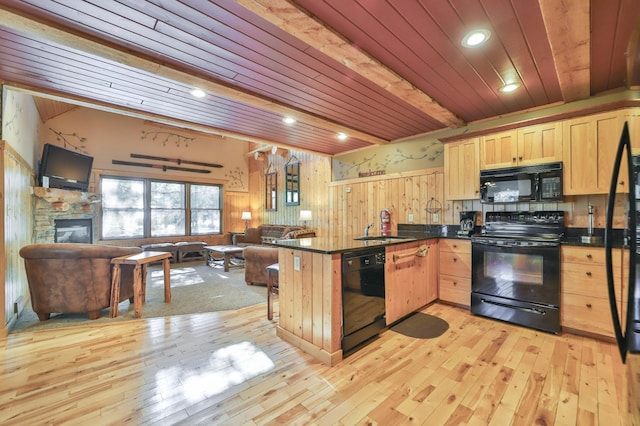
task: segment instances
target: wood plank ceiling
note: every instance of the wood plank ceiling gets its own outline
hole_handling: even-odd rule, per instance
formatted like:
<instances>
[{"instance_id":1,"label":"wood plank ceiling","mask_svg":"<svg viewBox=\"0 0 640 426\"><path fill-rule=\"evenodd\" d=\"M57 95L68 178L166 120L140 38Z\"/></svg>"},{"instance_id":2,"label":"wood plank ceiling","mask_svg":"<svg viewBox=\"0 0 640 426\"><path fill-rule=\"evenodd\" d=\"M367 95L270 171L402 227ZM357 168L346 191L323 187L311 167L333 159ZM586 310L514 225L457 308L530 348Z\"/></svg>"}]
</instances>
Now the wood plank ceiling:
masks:
<instances>
[{"instance_id":1,"label":"wood plank ceiling","mask_svg":"<svg viewBox=\"0 0 640 426\"><path fill-rule=\"evenodd\" d=\"M307 150L330 155L446 129L533 108L583 99L603 92L628 87L633 75L627 68L627 53L640 16L640 0L449 0L250 0L182 1L145 0L0 0L0 81L49 99L126 113L167 124L183 126L248 141ZM460 41L468 30L481 27L492 32L487 44L474 50L462 46ZM497 90L510 81L522 84L520 89L509 95ZM188 94L194 86L207 91L206 98L197 99ZM299 120L289 127L280 121L287 114ZM337 139L337 131L350 135L344 142Z\"/></svg>"}]
</instances>

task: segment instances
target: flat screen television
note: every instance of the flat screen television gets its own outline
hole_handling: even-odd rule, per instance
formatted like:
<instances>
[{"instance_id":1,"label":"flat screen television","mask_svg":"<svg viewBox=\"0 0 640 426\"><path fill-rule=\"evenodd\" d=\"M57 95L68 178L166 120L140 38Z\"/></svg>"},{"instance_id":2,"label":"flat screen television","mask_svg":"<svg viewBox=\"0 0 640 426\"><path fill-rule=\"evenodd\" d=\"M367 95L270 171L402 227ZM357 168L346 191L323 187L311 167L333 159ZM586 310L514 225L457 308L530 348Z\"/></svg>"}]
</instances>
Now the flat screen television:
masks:
<instances>
[{"instance_id":1,"label":"flat screen television","mask_svg":"<svg viewBox=\"0 0 640 426\"><path fill-rule=\"evenodd\" d=\"M93 157L74 151L69 150L52 144L45 144L40 165L39 180L41 186L53 188L57 188L87 192L90 178L93 161Z\"/></svg>"}]
</instances>

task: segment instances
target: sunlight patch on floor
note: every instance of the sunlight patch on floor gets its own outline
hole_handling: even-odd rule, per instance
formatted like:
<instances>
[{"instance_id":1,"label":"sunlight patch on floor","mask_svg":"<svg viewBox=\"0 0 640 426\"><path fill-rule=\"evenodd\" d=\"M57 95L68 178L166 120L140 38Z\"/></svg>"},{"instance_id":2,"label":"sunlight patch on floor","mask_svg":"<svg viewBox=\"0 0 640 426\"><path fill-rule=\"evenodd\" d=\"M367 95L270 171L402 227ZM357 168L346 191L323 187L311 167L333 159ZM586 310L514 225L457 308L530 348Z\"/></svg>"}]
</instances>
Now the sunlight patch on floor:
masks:
<instances>
[{"instance_id":1,"label":"sunlight patch on floor","mask_svg":"<svg viewBox=\"0 0 640 426\"><path fill-rule=\"evenodd\" d=\"M224 347L213 352L207 362L195 369L186 369L178 365L171 366L158 372L155 377L159 398L171 400L171 397L181 392L185 398L191 402L196 402L213 395L219 394L232 387L243 383L257 376L273 369L275 365L268 356L251 342L245 341Z\"/></svg>"},{"instance_id":2,"label":"sunlight patch on floor","mask_svg":"<svg viewBox=\"0 0 640 426\"><path fill-rule=\"evenodd\" d=\"M195 268L189 267L183 268L175 268L170 270L170 278L171 288L204 283L204 279L199 275ZM151 271L151 285L154 287L164 287L164 276L163 271Z\"/></svg>"}]
</instances>

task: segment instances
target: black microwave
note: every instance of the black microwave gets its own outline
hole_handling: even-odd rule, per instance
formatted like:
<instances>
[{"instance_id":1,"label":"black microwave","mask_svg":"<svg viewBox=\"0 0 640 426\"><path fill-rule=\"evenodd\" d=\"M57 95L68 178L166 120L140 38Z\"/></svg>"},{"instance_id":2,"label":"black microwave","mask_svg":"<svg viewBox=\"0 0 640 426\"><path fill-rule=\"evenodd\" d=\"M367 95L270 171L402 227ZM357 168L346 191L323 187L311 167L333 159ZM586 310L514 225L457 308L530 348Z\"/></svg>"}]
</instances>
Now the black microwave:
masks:
<instances>
[{"instance_id":1,"label":"black microwave","mask_svg":"<svg viewBox=\"0 0 640 426\"><path fill-rule=\"evenodd\" d=\"M482 203L505 203L528 202L546 202L563 200L563 172L562 161L540 165L504 168L502 169L484 170L480 172L480 197Z\"/></svg>"}]
</instances>

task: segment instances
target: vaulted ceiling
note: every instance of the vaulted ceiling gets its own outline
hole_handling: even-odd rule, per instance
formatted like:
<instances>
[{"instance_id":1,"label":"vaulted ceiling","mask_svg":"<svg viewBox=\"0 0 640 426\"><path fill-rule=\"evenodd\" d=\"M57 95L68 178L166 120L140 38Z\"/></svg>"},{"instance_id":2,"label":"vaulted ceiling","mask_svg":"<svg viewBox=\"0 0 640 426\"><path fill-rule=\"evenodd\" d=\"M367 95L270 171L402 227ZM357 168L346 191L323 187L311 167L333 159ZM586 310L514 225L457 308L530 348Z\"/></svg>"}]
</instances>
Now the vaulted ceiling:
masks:
<instances>
[{"instance_id":1,"label":"vaulted ceiling","mask_svg":"<svg viewBox=\"0 0 640 426\"><path fill-rule=\"evenodd\" d=\"M31 0L0 0L0 81L50 100L99 108L248 141L302 149L330 155L377 144L382 144L527 110L584 99L616 89L631 88L638 83L637 44L640 2L636 0L277 0L147 0L75 0L53 1ZM463 36L475 27L491 31L487 44L473 49L461 46ZM499 87L514 82L522 85L514 93L501 93ZM189 93L196 86L208 94L199 100ZM284 115L297 118L294 126L282 123ZM349 135L343 142L335 136L339 131Z\"/></svg>"}]
</instances>

